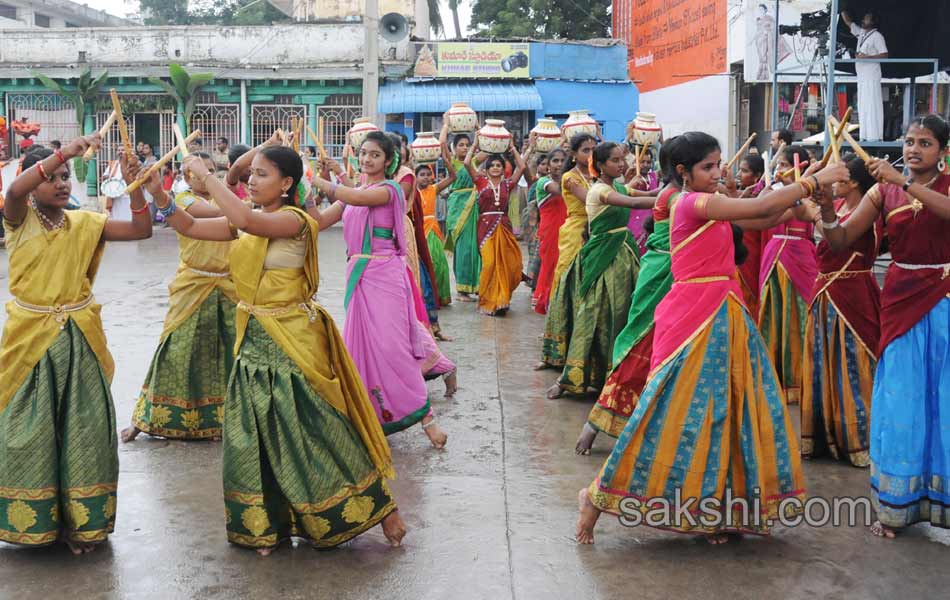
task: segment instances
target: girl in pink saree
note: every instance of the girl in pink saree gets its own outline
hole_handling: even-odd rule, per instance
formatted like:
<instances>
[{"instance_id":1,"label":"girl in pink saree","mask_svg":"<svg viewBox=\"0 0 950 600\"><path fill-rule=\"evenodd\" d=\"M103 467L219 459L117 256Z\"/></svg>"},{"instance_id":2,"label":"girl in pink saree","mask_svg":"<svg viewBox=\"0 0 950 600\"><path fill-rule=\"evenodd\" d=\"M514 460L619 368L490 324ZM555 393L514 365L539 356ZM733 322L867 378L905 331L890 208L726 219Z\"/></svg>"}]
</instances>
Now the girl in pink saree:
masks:
<instances>
[{"instance_id":1,"label":"girl in pink saree","mask_svg":"<svg viewBox=\"0 0 950 600\"><path fill-rule=\"evenodd\" d=\"M440 355L431 336L417 317L410 276L405 259L407 244L404 222L405 202L398 184L386 178L388 169L395 161L393 144L384 134L372 132L358 151L364 184L358 189L346 188L320 178L315 179L316 186L334 202L330 208L317 214L321 230L343 219L348 258L345 300L346 316L343 333L344 343L352 356L386 434L398 432L421 422L423 430L436 448L444 447L448 437L435 422L427 395L424 374L438 365Z\"/></svg>"}]
</instances>

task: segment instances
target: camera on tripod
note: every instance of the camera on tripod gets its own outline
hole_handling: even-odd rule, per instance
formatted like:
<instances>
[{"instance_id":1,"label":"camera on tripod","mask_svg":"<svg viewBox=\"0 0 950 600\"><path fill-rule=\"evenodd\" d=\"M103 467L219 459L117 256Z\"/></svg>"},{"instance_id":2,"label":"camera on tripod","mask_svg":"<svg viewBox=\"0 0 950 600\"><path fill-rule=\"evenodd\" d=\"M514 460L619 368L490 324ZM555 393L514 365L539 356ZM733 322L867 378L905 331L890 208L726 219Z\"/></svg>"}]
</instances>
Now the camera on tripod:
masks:
<instances>
[{"instance_id":1,"label":"camera on tripod","mask_svg":"<svg viewBox=\"0 0 950 600\"><path fill-rule=\"evenodd\" d=\"M830 14L827 9L824 9L810 13L802 13L800 16L800 25L779 25L779 30L780 34L793 36L798 35L811 38L816 39L819 51L824 54L827 50L829 39Z\"/></svg>"},{"instance_id":2,"label":"camera on tripod","mask_svg":"<svg viewBox=\"0 0 950 600\"><path fill-rule=\"evenodd\" d=\"M519 68L523 68L528 66L528 56L523 52L520 51L501 60L501 67L504 72L510 72Z\"/></svg>"}]
</instances>

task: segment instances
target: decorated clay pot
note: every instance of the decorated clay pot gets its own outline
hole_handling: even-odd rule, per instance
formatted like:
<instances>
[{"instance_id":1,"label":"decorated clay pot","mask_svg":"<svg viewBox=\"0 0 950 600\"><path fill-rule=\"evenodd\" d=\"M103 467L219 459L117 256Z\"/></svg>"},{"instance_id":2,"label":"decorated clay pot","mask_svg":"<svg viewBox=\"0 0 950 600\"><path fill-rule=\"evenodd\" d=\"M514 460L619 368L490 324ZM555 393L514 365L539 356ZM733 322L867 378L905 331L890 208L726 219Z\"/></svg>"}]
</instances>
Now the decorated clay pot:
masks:
<instances>
[{"instance_id":1,"label":"decorated clay pot","mask_svg":"<svg viewBox=\"0 0 950 600\"><path fill-rule=\"evenodd\" d=\"M633 122L633 142L639 146L650 145L654 146L658 144L662 135L662 127L657 123L655 114L643 112L638 112Z\"/></svg>"},{"instance_id":2,"label":"decorated clay pot","mask_svg":"<svg viewBox=\"0 0 950 600\"><path fill-rule=\"evenodd\" d=\"M536 134L535 148L538 152L545 153L550 152L560 146L562 134L554 119L539 119L536 125L530 132Z\"/></svg>"},{"instance_id":3,"label":"decorated clay pot","mask_svg":"<svg viewBox=\"0 0 950 600\"><path fill-rule=\"evenodd\" d=\"M379 128L371 122L370 118L366 117L355 118L352 126L346 134L352 148L357 152L369 132L374 131L379 131Z\"/></svg>"},{"instance_id":4,"label":"decorated clay pot","mask_svg":"<svg viewBox=\"0 0 950 600\"><path fill-rule=\"evenodd\" d=\"M441 155L441 146L433 132L418 132L414 140L410 145L412 156L415 164L428 164L437 162Z\"/></svg>"},{"instance_id":5,"label":"decorated clay pot","mask_svg":"<svg viewBox=\"0 0 950 600\"><path fill-rule=\"evenodd\" d=\"M478 132L479 147L483 152L487 152L493 154L500 154L505 152L510 146L511 134L505 127L504 120L494 119L486 119L486 123Z\"/></svg>"},{"instance_id":6,"label":"decorated clay pot","mask_svg":"<svg viewBox=\"0 0 950 600\"><path fill-rule=\"evenodd\" d=\"M466 133L475 131L477 127L477 116L474 110L469 107L467 103L463 102L454 102L447 114L450 133Z\"/></svg>"},{"instance_id":7,"label":"decorated clay pot","mask_svg":"<svg viewBox=\"0 0 950 600\"><path fill-rule=\"evenodd\" d=\"M589 111L585 109L581 110L570 111L569 116L561 128L567 139L570 140L576 135L582 133L586 133L593 136L597 135L597 124L595 120L589 116Z\"/></svg>"}]
</instances>

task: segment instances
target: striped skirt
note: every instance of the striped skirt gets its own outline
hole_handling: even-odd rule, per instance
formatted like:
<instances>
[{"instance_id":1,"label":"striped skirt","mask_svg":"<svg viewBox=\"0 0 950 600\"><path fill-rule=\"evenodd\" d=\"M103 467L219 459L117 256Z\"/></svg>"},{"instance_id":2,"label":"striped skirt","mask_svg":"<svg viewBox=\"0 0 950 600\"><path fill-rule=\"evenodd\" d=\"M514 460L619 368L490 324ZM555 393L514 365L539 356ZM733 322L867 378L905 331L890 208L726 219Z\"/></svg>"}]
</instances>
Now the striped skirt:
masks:
<instances>
[{"instance_id":1,"label":"striped skirt","mask_svg":"<svg viewBox=\"0 0 950 600\"><path fill-rule=\"evenodd\" d=\"M855 467L869 466L869 432L873 378L876 360L840 315L827 293L822 293L813 303L806 325L801 413L802 456L809 458L829 454L836 459L848 459Z\"/></svg>"},{"instance_id":2,"label":"striped skirt","mask_svg":"<svg viewBox=\"0 0 950 600\"><path fill-rule=\"evenodd\" d=\"M805 327L808 311L808 303L797 291L784 268L778 262L763 289L760 301L760 311L759 328L779 377L787 402L796 405L801 399L803 350L804 344Z\"/></svg>"},{"instance_id":3,"label":"striped skirt","mask_svg":"<svg viewBox=\"0 0 950 600\"><path fill-rule=\"evenodd\" d=\"M805 493L796 436L765 346L739 299L730 296L684 346L654 369L634 412L589 491L593 504L601 510L630 517L637 511L647 525L685 533L711 533L731 531L767 534L780 509L795 510L781 505L783 499L794 497L803 502ZM656 505L682 506L689 502L688 519L671 511L671 518L655 522L648 515ZM715 506L716 519L701 519L700 504L704 500ZM738 500L744 501L749 510L742 510Z\"/></svg>"}]
</instances>

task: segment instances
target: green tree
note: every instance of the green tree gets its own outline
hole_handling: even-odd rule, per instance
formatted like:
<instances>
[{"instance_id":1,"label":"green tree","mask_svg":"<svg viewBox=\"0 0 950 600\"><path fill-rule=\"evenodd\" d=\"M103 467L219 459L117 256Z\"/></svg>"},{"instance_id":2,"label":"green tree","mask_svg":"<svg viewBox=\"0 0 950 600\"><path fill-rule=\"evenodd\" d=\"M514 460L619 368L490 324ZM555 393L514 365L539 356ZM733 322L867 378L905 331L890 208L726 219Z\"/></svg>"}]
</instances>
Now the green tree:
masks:
<instances>
[{"instance_id":1,"label":"green tree","mask_svg":"<svg viewBox=\"0 0 950 600\"><path fill-rule=\"evenodd\" d=\"M139 0L139 5L140 13L145 17L144 21L146 25L156 25L160 26L171 25L186 25L193 24L192 17L188 7L188 0Z\"/></svg>"},{"instance_id":2,"label":"green tree","mask_svg":"<svg viewBox=\"0 0 950 600\"><path fill-rule=\"evenodd\" d=\"M142 15L146 15L145 25L266 25L278 22L288 22L290 18L265 0L192 0L139 0L139 8Z\"/></svg>"},{"instance_id":3,"label":"green tree","mask_svg":"<svg viewBox=\"0 0 950 600\"><path fill-rule=\"evenodd\" d=\"M608 12L612 0L474 0L471 24L479 36L509 38L562 39L586 39L610 37L610 18Z\"/></svg>"},{"instance_id":4,"label":"green tree","mask_svg":"<svg viewBox=\"0 0 950 600\"><path fill-rule=\"evenodd\" d=\"M430 28L435 35L438 35L442 33L444 29L444 25L441 13L440 0L427 0L428 12Z\"/></svg>"},{"instance_id":5,"label":"green tree","mask_svg":"<svg viewBox=\"0 0 950 600\"><path fill-rule=\"evenodd\" d=\"M179 114L183 121L183 133L187 135L191 120L198 97L198 90L213 79L213 73L203 73L189 74L183 67L173 62L169 66L169 76L171 83L159 78L151 77L147 79L152 83L161 87L177 101Z\"/></svg>"},{"instance_id":6,"label":"green tree","mask_svg":"<svg viewBox=\"0 0 950 600\"><path fill-rule=\"evenodd\" d=\"M108 77L108 71L104 71L99 77L93 79L91 70L87 68L78 78L75 89L70 89L40 73L34 72L32 73L45 87L67 99L74 105L76 113L76 121L81 132L85 130L85 119L87 111L87 107L92 108L100 92ZM87 176L87 170L86 165L80 157L73 160L73 170L80 182L86 182Z\"/></svg>"}]
</instances>

